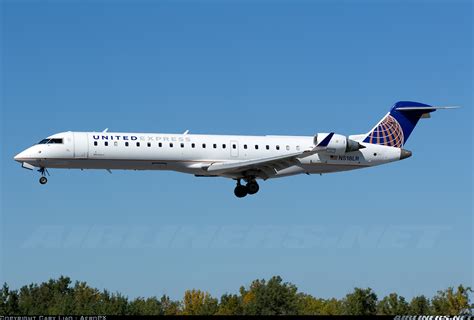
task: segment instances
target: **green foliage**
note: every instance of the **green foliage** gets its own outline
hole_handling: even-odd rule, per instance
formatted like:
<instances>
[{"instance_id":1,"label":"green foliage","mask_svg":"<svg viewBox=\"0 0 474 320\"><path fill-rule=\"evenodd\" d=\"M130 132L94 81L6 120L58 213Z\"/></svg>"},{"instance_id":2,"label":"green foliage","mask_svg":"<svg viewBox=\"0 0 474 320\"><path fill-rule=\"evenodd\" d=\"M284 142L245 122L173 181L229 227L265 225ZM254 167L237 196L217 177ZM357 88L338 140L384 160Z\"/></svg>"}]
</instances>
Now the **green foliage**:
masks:
<instances>
[{"instance_id":1,"label":"green foliage","mask_svg":"<svg viewBox=\"0 0 474 320\"><path fill-rule=\"evenodd\" d=\"M146 299L140 297L130 301L127 314L130 315L164 315L164 310L163 310L161 302L155 297L150 298Z\"/></svg>"},{"instance_id":2,"label":"green foliage","mask_svg":"<svg viewBox=\"0 0 474 320\"><path fill-rule=\"evenodd\" d=\"M17 291L10 291L8 286L5 282L0 292L0 315L3 314L15 314L19 313L19 311L18 296Z\"/></svg>"},{"instance_id":3,"label":"green foliage","mask_svg":"<svg viewBox=\"0 0 474 320\"><path fill-rule=\"evenodd\" d=\"M212 315L216 313L218 308L218 300L212 297L209 293L198 290L186 290L183 301L183 307L182 314L187 315Z\"/></svg>"},{"instance_id":4,"label":"green foliage","mask_svg":"<svg viewBox=\"0 0 474 320\"><path fill-rule=\"evenodd\" d=\"M69 286L71 282L70 278L66 277L61 277L56 280L52 279L39 285L33 284L20 288L19 295L19 307L23 314L29 315L42 314L69 314L73 312L74 305L73 296L73 291Z\"/></svg>"},{"instance_id":5,"label":"green foliage","mask_svg":"<svg viewBox=\"0 0 474 320\"><path fill-rule=\"evenodd\" d=\"M380 300L377 306L377 313L383 315L405 315L409 314L409 306L404 297L400 296L396 293L392 293Z\"/></svg>"},{"instance_id":6,"label":"green foliage","mask_svg":"<svg viewBox=\"0 0 474 320\"><path fill-rule=\"evenodd\" d=\"M465 314L469 313L472 308L472 305L470 305L469 297L469 293L473 292L470 287L465 288L460 284L455 292L452 286L445 290L440 290L437 294L432 300L432 304L433 310L435 314L452 315L456 315Z\"/></svg>"},{"instance_id":7,"label":"green foliage","mask_svg":"<svg viewBox=\"0 0 474 320\"><path fill-rule=\"evenodd\" d=\"M376 314L377 299L377 295L373 292L371 288L363 289L359 288L355 288L353 293L347 294L343 302L344 310L344 314L353 315L372 315Z\"/></svg>"},{"instance_id":8,"label":"green foliage","mask_svg":"<svg viewBox=\"0 0 474 320\"><path fill-rule=\"evenodd\" d=\"M163 312L164 315L176 315L180 314L181 306L180 302L174 301L171 300L168 296L164 295L160 298L160 302Z\"/></svg>"},{"instance_id":9,"label":"green foliage","mask_svg":"<svg viewBox=\"0 0 474 320\"><path fill-rule=\"evenodd\" d=\"M243 302L243 314L248 315L290 315L298 313L298 308L297 289L295 285L288 283L282 283L282 278L278 276L271 278L267 283L264 279L253 281L248 290L241 286L240 292Z\"/></svg>"},{"instance_id":10,"label":"green foliage","mask_svg":"<svg viewBox=\"0 0 474 320\"><path fill-rule=\"evenodd\" d=\"M299 295L298 293L298 313L302 315L319 315L324 314L323 311L323 307L325 302L323 299L319 299L307 294L300 293Z\"/></svg>"},{"instance_id":11,"label":"green foliage","mask_svg":"<svg viewBox=\"0 0 474 320\"><path fill-rule=\"evenodd\" d=\"M344 315L344 306L343 301L333 298L328 300L324 300L324 302L322 310L322 314L325 315Z\"/></svg>"},{"instance_id":12,"label":"green foliage","mask_svg":"<svg viewBox=\"0 0 474 320\"><path fill-rule=\"evenodd\" d=\"M217 315L238 315L243 314L243 305L242 300L240 296L228 294L224 294L221 298L218 310Z\"/></svg>"},{"instance_id":13,"label":"green foliage","mask_svg":"<svg viewBox=\"0 0 474 320\"><path fill-rule=\"evenodd\" d=\"M432 313L431 308L430 301L423 295L419 296L413 297L410 303L409 308L410 312L409 310L410 315L429 315Z\"/></svg>"},{"instance_id":14,"label":"green foliage","mask_svg":"<svg viewBox=\"0 0 474 320\"><path fill-rule=\"evenodd\" d=\"M107 290L101 291L88 285L84 282L76 282L72 287L70 278L62 277L38 284L32 284L22 287L18 290L11 290L5 282L0 291L0 315L57 315L61 314L82 315L86 314L109 315L269 315L369 315L377 314L388 315L457 315L469 313L472 308L469 295L473 291L468 287L460 286L439 291L431 301L424 296L416 296L408 304L403 297L393 292L378 302L375 293L369 288L365 289L357 288L343 299L327 299L317 298L307 294L299 293L295 285L283 281L279 276L267 280L255 280L247 287L241 287L239 294L223 294L219 300L213 297L207 292L195 289L186 291L181 301L171 300L168 296L144 298L140 297L130 300L119 293L111 293Z\"/></svg>"}]
</instances>

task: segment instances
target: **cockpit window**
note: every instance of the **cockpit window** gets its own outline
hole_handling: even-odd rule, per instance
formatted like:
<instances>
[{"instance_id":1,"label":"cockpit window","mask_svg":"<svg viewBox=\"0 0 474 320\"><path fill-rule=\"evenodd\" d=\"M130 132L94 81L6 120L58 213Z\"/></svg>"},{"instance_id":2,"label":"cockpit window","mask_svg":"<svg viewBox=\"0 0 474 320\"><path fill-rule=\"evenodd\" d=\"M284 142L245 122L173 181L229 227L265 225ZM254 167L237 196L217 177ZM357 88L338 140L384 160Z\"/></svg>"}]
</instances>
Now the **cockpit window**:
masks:
<instances>
[{"instance_id":1,"label":"cockpit window","mask_svg":"<svg viewBox=\"0 0 474 320\"><path fill-rule=\"evenodd\" d=\"M52 138L48 139L44 139L42 140L37 144L61 144L63 143L63 139L61 138Z\"/></svg>"}]
</instances>

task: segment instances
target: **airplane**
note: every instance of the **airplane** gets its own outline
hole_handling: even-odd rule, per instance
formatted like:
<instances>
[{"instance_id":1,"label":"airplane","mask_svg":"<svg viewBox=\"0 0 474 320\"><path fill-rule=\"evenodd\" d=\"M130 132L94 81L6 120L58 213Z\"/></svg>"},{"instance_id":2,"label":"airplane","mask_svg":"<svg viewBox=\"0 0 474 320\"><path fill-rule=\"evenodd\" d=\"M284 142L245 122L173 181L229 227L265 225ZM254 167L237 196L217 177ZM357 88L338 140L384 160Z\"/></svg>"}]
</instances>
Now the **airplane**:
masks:
<instances>
[{"instance_id":1,"label":"airplane","mask_svg":"<svg viewBox=\"0 0 474 320\"><path fill-rule=\"evenodd\" d=\"M313 136L283 136L205 135L191 134L187 131L181 134L108 132L108 128L101 132L63 132L52 135L16 155L13 160L21 163L23 168L32 170L37 168L41 175L39 182L43 185L47 183L48 168L104 169L110 172L115 169L134 170L170 170L194 175L198 177L225 177L236 181L234 193L238 198L256 194L259 190L258 180L264 180L302 174L321 174L366 168L406 159L413 153L403 148L419 119L430 117L430 113L440 109L450 109L458 107L437 107L417 102L398 101L390 110L368 133L345 136L334 132L326 133L318 133Z\"/></svg>"}]
</instances>

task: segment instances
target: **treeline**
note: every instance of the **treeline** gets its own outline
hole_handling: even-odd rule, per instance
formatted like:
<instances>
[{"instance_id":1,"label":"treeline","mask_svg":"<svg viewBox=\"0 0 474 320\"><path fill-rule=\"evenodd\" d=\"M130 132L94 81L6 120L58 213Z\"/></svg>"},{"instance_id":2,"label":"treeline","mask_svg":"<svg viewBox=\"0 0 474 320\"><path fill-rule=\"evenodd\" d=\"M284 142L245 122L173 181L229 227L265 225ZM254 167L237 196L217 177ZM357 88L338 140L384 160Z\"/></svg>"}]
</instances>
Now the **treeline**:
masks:
<instances>
[{"instance_id":1,"label":"treeline","mask_svg":"<svg viewBox=\"0 0 474 320\"><path fill-rule=\"evenodd\" d=\"M473 307L470 303L471 288L460 286L439 291L434 297L428 298L422 295L414 297L409 301L396 293L392 293L379 300L371 288L356 288L342 299L323 299L299 292L295 285L283 281L278 275L268 280L255 280L247 287L242 286L237 294L224 294L218 299L201 290L187 290L182 300L175 301L164 295L160 298L155 297L130 299L119 293L112 293L106 290L102 291L91 287L84 282L76 282L73 286L70 278L62 277L39 284L32 284L12 291L5 282L0 293L0 315L57 315L61 314L134 315L296 315L433 315L457 315L470 313Z\"/></svg>"}]
</instances>

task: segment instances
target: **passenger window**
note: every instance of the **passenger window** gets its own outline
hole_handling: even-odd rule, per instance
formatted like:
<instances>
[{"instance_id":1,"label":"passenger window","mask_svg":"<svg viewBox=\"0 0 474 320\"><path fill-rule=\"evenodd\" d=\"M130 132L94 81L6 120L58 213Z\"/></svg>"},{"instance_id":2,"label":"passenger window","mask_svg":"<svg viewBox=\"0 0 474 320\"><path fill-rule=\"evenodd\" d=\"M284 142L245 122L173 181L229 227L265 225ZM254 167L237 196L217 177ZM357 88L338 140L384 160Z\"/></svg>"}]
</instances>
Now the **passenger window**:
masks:
<instances>
[{"instance_id":1,"label":"passenger window","mask_svg":"<svg viewBox=\"0 0 474 320\"><path fill-rule=\"evenodd\" d=\"M245 143L244 148L245 149L247 149L247 145Z\"/></svg>"},{"instance_id":2,"label":"passenger window","mask_svg":"<svg viewBox=\"0 0 474 320\"><path fill-rule=\"evenodd\" d=\"M108 146L108 142L106 140L104 143L105 146Z\"/></svg>"},{"instance_id":3,"label":"passenger window","mask_svg":"<svg viewBox=\"0 0 474 320\"><path fill-rule=\"evenodd\" d=\"M180 144L181 148L184 148L184 143L182 143Z\"/></svg>"},{"instance_id":4,"label":"passenger window","mask_svg":"<svg viewBox=\"0 0 474 320\"><path fill-rule=\"evenodd\" d=\"M140 147L140 142L136 142L136 146L139 147Z\"/></svg>"},{"instance_id":5,"label":"passenger window","mask_svg":"<svg viewBox=\"0 0 474 320\"><path fill-rule=\"evenodd\" d=\"M96 141L94 141L94 146L97 146L98 144L98 142Z\"/></svg>"},{"instance_id":6,"label":"passenger window","mask_svg":"<svg viewBox=\"0 0 474 320\"><path fill-rule=\"evenodd\" d=\"M206 148L206 144L202 144L202 148Z\"/></svg>"},{"instance_id":7,"label":"passenger window","mask_svg":"<svg viewBox=\"0 0 474 320\"><path fill-rule=\"evenodd\" d=\"M223 144L222 147L224 150L226 148L226 144Z\"/></svg>"},{"instance_id":8,"label":"passenger window","mask_svg":"<svg viewBox=\"0 0 474 320\"><path fill-rule=\"evenodd\" d=\"M276 150L280 150L280 146L278 144L276 147Z\"/></svg>"},{"instance_id":9,"label":"passenger window","mask_svg":"<svg viewBox=\"0 0 474 320\"><path fill-rule=\"evenodd\" d=\"M300 146L296 146L296 150L299 151L300 151Z\"/></svg>"},{"instance_id":10,"label":"passenger window","mask_svg":"<svg viewBox=\"0 0 474 320\"><path fill-rule=\"evenodd\" d=\"M233 144L232 147L234 149L236 149L236 144Z\"/></svg>"},{"instance_id":11,"label":"passenger window","mask_svg":"<svg viewBox=\"0 0 474 320\"><path fill-rule=\"evenodd\" d=\"M268 145L266 145L266 150L269 150L270 148L270 146Z\"/></svg>"},{"instance_id":12,"label":"passenger window","mask_svg":"<svg viewBox=\"0 0 474 320\"><path fill-rule=\"evenodd\" d=\"M287 152L288 151L290 150L290 146L288 144L286 147Z\"/></svg>"},{"instance_id":13,"label":"passenger window","mask_svg":"<svg viewBox=\"0 0 474 320\"><path fill-rule=\"evenodd\" d=\"M115 148L116 147L118 146L118 142L116 140L114 143Z\"/></svg>"},{"instance_id":14,"label":"passenger window","mask_svg":"<svg viewBox=\"0 0 474 320\"><path fill-rule=\"evenodd\" d=\"M255 145L255 148L257 151L259 147L257 146L259 145Z\"/></svg>"},{"instance_id":15,"label":"passenger window","mask_svg":"<svg viewBox=\"0 0 474 320\"><path fill-rule=\"evenodd\" d=\"M160 141L158 144L158 147L162 148L160 147L162 147L162 143Z\"/></svg>"},{"instance_id":16,"label":"passenger window","mask_svg":"<svg viewBox=\"0 0 474 320\"><path fill-rule=\"evenodd\" d=\"M129 142L125 142L125 146L128 147L129 146Z\"/></svg>"},{"instance_id":17,"label":"passenger window","mask_svg":"<svg viewBox=\"0 0 474 320\"><path fill-rule=\"evenodd\" d=\"M217 148L217 144L213 144L213 148L216 149Z\"/></svg>"},{"instance_id":18,"label":"passenger window","mask_svg":"<svg viewBox=\"0 0 474 320\"><path fill-rule=\"evenodd\" d=\"M170 148L173 148L173 143L171 143L169 144Z\"/></svg>"},{"instance_id":19,"label":"passenger window","mask_svg":"<svg viewBox=\"0 0 474 320\"><path fill-rule=\"evenodd\" d=\"M147 144L148 147L151 147L151 143L149 141Z\"/></svg>"},{"instance_id":20,"label":"passenger window","mask_svg":"<svg viewBox=\"0 0 474 320\"><path fill-rule=\"evenodd\" d=\"M192 143L191 146L193 148L195 148L195 143Z\"/></svg>"}]
</instances>

